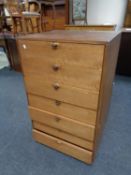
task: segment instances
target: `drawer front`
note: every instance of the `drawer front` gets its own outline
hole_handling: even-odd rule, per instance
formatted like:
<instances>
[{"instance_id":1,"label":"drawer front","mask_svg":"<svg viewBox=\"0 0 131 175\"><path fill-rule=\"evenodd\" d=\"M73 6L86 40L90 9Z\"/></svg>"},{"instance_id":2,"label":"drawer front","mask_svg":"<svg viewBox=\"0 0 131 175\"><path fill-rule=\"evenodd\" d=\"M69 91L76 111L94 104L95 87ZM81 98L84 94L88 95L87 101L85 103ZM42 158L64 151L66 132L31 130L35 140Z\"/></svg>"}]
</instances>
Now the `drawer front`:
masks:
<instances>
[{"instance_id":1,"label":"drawer front","mask_svg":"<svg viewBox=\"0 0 131 175\"><path fill-rule=\"evenodd\" d=\"M90 89L95 91L99 91L100 86L101 74L101 70L92 69L85 67L87 66L74 65L61 63L61 64L54 60L53 62L53 59L51 64L48 59L47 57L47 59L39 58L41 59L33 58L22 59L23 71L25 76L31 75L35 75L42 76L44 80L56 81L59 80L62 84L66 84L72 86L80 88Z\"/></svg>"},{"instance_id":2,"label":"drawer front","mask_svg":"<svg viewBox=\"0 0 131 175\"><path fill-rule=\"evenodd\" d=\"M61 84L58 82L50 82L45 81L42 77L36 76L25 76L25 81L27 92L29 93L38 95L43 96L68 103L73 104L78 106L92 109L96 110L97 109L98 99L98 95L100 95L96 92L91 92L86 90L73 87L65 86Z\"/></svg>"},{"instance_id":3,"label":"drawer front","mask_svg":"<svg viewBox=\"0 0 131 175\"><path fill-rule=\"evenodd\" d=\"M68 118L88 124L95 125L96 123L96 111L90 110L83 108L68 104L69 103L64 103L60 101L51 99L44 97L37 96L28 94L28 97L29 105L39 109L43 110L56 114L64 116Z\"/></svg>"},{"instance_id":4,"label":"drawer front","mask_svg":"<svg viewBox=\"0 0 131 175\"><path fill-rule=\"evenodd\" d=\"M62 64L72 65L73 68L76 65L81 66L85 66L89 68L97 69L98 70L102 68L103 59L104 51L104 45L99 45L85 44L65 43L58 43L58 46L56 47L51 46L54 45L54 42L34 41L26 41L28 40L22 41L23 40L19 41L19 46L22 58L23 59L39 59L47 60L50 62L54 63L54 61L57 61L57 63Z\"/></svg>"},{"instance_id":5,"label":"drawer front","mask_svg":"<svg viewBox=\"0 0 131 175\"><path fill-rule=\"evenodd\" d=\"M76 137L72 135L62 131L63 130L53 128L48 126L44 124L42 124L38 122L33 121L33 128L48 134L56 137L71 143L79 146L84 148L88 150L93 150L93 142L88 141L84 139L78 138L80 137Z\"/></svg>"},{"instance_id":6,"label":"drawer front","mask_svg":"<svg viewBox=\"0 0 131 175\"><path fill-rule=\"evenodd\" d=\"M75 121L71 119L66 118L62 116L58 115L45 111L37 109L38 108L29 107L29 109L30 115L32 120L45 124L51 127L59 129L65 132L69 133L73 135L90 141L94 141L94 139L95 127L91 125L84 124L80 122Z\"/></svg>"},{"instance_id":7,"label":"drawer front","mask_svg":"<svg viewBox=\"0 0 131 175\"><path fill-rule=\"evenodd\" d=\"M92 152L90 151L88 151L75 145L69 143L54 137L38 131L37 130L33 130L33 138L40 143L44 144L59 151L71 156L87 163L92 163Z\"/></svg>"}]
</instances>

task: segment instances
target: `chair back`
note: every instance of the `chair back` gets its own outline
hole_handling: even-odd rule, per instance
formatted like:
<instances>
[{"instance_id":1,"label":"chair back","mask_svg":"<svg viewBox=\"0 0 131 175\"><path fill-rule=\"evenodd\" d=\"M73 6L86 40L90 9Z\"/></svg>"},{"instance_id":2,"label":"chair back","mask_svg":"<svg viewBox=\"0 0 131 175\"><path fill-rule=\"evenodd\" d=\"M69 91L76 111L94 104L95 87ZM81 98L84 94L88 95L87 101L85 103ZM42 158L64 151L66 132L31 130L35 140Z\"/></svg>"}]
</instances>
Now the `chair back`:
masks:
<instances>
[{"instance_id":1,"label":"chair back","mask_svg":"<svg viewBox=\"0 0 131 175\"><path fill-rule=\"evenodd\" d=\"M41 9L41 5L39 1L35 0L25 0L26 6L26 11L35 12L36 12L40 13Z\"/></svg>"}]
</instances>

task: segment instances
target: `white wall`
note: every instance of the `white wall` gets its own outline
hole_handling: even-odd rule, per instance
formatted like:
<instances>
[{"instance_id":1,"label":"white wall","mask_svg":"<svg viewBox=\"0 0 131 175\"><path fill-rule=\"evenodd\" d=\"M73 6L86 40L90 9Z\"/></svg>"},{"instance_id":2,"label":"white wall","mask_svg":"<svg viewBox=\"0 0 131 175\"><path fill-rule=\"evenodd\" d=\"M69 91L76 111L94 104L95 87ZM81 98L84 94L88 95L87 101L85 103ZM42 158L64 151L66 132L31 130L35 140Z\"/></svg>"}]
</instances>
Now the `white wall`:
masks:
<instances>
[{"instance_id":1,"label":"white wall","mask_svg":"<svg viewBox=\"0 0 131 175\"><path fill-rule=\"evenodd\" d=\"M117 24L117 28L122 27L124 20L127 4L128 0L88 0L88 5L87 9L88 13L87 14L88 20L88 24L102 24L106 23L113 24Z\"/></svg>"}]
</instances>

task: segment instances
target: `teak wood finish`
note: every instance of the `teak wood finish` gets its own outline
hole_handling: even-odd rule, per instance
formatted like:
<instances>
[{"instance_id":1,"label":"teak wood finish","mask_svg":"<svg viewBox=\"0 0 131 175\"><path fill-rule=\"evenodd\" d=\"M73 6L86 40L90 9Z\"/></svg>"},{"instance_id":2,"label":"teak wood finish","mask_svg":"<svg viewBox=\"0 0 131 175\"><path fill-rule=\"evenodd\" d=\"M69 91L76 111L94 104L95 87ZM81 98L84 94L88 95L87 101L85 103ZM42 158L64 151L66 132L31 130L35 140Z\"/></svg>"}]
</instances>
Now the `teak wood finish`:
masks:
<instances>
[{"instance_id":1,"label":"teak wood finish","mask_svg":"<svg viewBox=\"0 0 131 175\"><path fill-rule=\"evenodd\" d=\"M93 31L91 30L98 31L114 31L116 29L116 25L73 25L67 24L69 25L65 25L65 30L90 30Z\"/></svg>"},{"instance_id":2,"label":"teak wood finish","mask_svg":"<svg viewBox=\"0 0 131 175\"><path fill-rule=\"evenodd\" d=\"M33 138L37 141L57 150L74 157L87 163L92 163L96 153L96 149L99 142L101 133L105 118L107 114L110 98L111 96L112 84L116 66L120 40L120 32L99 32L77 31L53 31L42 34L28 35L19 37L17 40L23 71L29 106L29 110L33 127Z\"/></svg>"}]
</instances>

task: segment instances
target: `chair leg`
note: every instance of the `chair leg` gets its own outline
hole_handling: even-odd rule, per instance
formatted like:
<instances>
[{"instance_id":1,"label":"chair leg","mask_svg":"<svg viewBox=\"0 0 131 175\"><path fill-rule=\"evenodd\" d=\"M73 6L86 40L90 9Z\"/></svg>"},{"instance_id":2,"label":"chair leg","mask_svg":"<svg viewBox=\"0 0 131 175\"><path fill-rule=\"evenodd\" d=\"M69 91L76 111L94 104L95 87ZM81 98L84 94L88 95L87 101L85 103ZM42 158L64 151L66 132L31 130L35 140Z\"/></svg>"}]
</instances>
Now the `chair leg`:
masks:
<instances>
[{"instance_id":1,"label":"chair leg","mask_svg":"<svg viewBox=\"0 0 131 175\"><path fill-rule=\"evenodd\" d=\"M28 19L26 17L23 22L24 24L25 29L27 33L29 32L28 25Z\"/></svg>"},{"instance_id":2,"label":"chair leg","mask_svg":"<svg viewBox=\"0 0 131 175\"><path fill-rule=\"evenodd\" d=\"M20 19L19 24L20 22L20 28L22 34L23 30L22 21Z\"/></svg>"},{"instance_id":3,"label":"chair leg","mask_svg":"<svg viewBox=\"0 0 131 175\"><path fill-rule=\"evenodd\" d=\"M23 16L21 19L22 31L25 35L27 32L26 24L26 20Z\"/></svg>"},{"instance_id":4,"label":"chair leg","mask_svg":"<svg viewBox=\"0 0 131 175\"><path fill-rule=\"evenodd\" d=\"M40 32L39 25L39 18L36 18L36 24L37 32L39 33Z\"/></svg>"},{"instance_id":5,"label":"chair leg","mask_svg":"<svg viewBox=\"0 0 131 175\"><path fill-rule=\"evenodd\" d=\"M31 20L27 19L27 30L28 34L30 30L29 27L30 21Z\"/></svg>"},{"instance_id":6,"label":"chair leg","mask_svg":"<svg viewBox=\"0 0 131 175\"><path fill-rule=\"evenodd\" d=\"M44 12L41 16L41 31L43 31L41 32L46 31L46 22L44 18Z\"/></svg>"},{"instance_id":7,"label":"chair leg","mask_svg":"<svg viewBox=\"0 0 131 175\"><path fill-rule=\"evenodd\" d=\"M37 28L39 33L42 32L42 26L41 28L42 24L41 17L40 17L38 18L37 19Z\"/></svg>"},{"instance_id":8,"label":"chair leg","mask_svg":"<svg viewBox=\"0 0 131 175\"><path fill-rule=\"evenodd\" d=\"M12 17L13 29L13 35L15 36L17 32L16 26L17 26L16 20L13 18Z\"/></svg>"},{"instance_id":9,"label":"chair leg","mask_svg":"<svg viewBox=\"0 0 131 175\"><path fill-rule=\"evenodd\" d=\"M25 28L26 32L28 32L28 28L27 25L28 23L26 17L23 21L23 25Z\"/></svg>"},{"instance_id":10,"label":"chair leg","mask_svg":"<svg viewBox=\"0 0 131 175\"><path fill-rule=\"evenodd\" d=\"M32 20L33 19L29 18L29 22L31 27L32 32L34 33L34 29Z\"/></svg>"}]
</instances>

